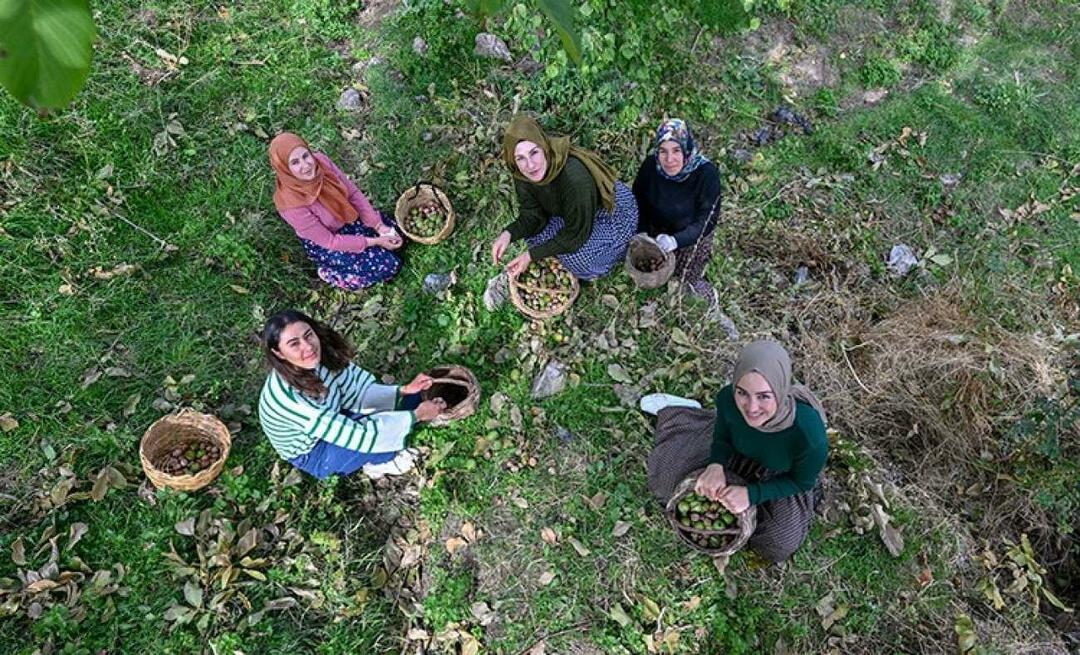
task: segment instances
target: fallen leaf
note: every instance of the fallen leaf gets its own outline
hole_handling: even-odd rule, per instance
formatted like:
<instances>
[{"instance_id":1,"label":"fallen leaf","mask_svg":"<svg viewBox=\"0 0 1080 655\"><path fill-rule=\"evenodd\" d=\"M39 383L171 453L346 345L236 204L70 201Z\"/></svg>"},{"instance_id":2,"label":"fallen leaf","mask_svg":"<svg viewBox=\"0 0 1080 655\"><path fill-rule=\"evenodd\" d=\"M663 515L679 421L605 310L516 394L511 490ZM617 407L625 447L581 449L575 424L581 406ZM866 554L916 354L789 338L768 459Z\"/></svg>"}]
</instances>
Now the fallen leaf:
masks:
<instances>
[{"instance_id":1,"label":"fallen leaf","mask_svg":"<svg viewBox=\"0 0 1080 655\"><path fill-rule=\"evenodd\" d=\"M574 537L569 537L568 541L579 556L586 557L590 555L591 551L587 547Z\"/></svg>"},{"instance_id":2,"label":"fallen leaf","mask_svg":"<svg viewBox=\"0 0 1080 655\"><path fill-rule=\"evenodd\" d=\"M477 619L481 626L486 626L492 623L496 617L495 613L485 601L473 602L470 608L473 617Z\"/></svg>"},{"instance_id":3,"label":"fallen leaf","mask_svg":"<svg viewBox=\"0 0 1080 655\"><path fill-rule=\"evenodd\" d=\"M845 617L849 611L849 605L843 604L834 609L830 614L822 618L821 624L824 631L829 631L834 625Z\"/></svg>"},{"instance_id":4,"label":"fallen leaf","mask_svg":"<svg viewBox=\"0 0 1080 655\"><path fill-rule=\"evenodd\" d=\"M701 604L701 597L695 595L690 599L683 604L683 609L688 612L692 612L698 608Z\"/></svg>"},{"instance_id":5,"label":"fallen leaf","mask_svg":"<svg viewBox=\"0 0 1080 655\"><path fill-rule=\"evenodd\" d=\"M130 396L127 400L122 411L123 417L129 417L135 413L138 404L141 400L141 394L137 393Z\"/></svg>"},{"instance_id":6,"label":"fallen leaf","mask_svg":"<svg viewBox=\"0 0 1080 655\"><path fill-rule=\"evenodd\" d=\"M30 584L25 587L25 592L32 594L38 593L51 590L61 586L59 582L49 579L41 579Z\"/></svg>"},{"instance_id":7,"label":"fallen leaf","mask_svg":"<svg viewBox=\"0 0 1080 655\"><path fill-rule=\"evenodd\" d=\"M511 501L514 505L522 509L528 509L529 504L525 499L516 496L511 499Z\"/></svg>"},{"instance_id":8,"label":"fallen leaf","mask_svg":"<svg viewBox=\"0 0 1080 655\"><path fill-rule=\"evenodd\" d=\"M607 370L609 376L616 381L629 384L634 381L631 377L620 364L614 363L608 365Z\"/></svg>"},{"instance_id":9,"label":"fallen leaf","mask_svg":"<svg viewBox=\"0 0 1080 655\"><path fill-rule=\"evenodd\" d=\"M925 567L917 576L917 581L920 587L925 587L932 583L934 578L932 571L929 567Z\"/></svg>"},{"instance_id":10,"label":"fallen leaf","mask_svg":"<svg viewBox=\"0 0 1080 655\"><path fill-rule=\"evenodd\" d=\"M661 609L657 603L643 594L637 594L637 597L644 616L646 620L651 622L657 620L661 614Z\"/></svg>"},{"instance_id":11,"label":"fallen leaf","mask_svg":"<svg viewBox=\"0 0 1080 655\"><path fill-rule=\"evenodd\" d=\"M249 290L244 287L237 285L233 284L229 284L229 287L236 293L240 295L247 295L250 293Z\"/></svg>"},{"instance_id":12,"label":"fallen leaf","mask_svg":"<svg viewBox=\"0 0 1080 655\"><path fill-rule=\"evenodd\" d=\"M183 591L185 599L193 608L201 608L203 600L203 589L189 580L184 585Z\"/></svg>"},{"instance_id":13,"label":"fallen leaf","mask_svg":"<svg viewBox=\"0 0 1080 655\"><path fill-rule=\"evenodd\" d=\"M591 509L598 510L602 508L607 498L607 494L601 491L590 498L586 498L586 502Z\"/></svg>"},{"instance_id":14,"label":"fallen leaf","mask_svg":"<svg viewBox=\"0 0 1080 655\"><path fill-rule=\"evenodd\" d=\"M452 556L467 546L468 542L464 539L460 537L451 537L446 540L445 547L448 553Z\"/></svg>"},{"instance_id":15,"label":"fallen leaf","mask_svg":"<svg viewBox=\"0 0 1080 655\"><path fill-rule=\"evenodd\" d=\"M479 532L471 522L466 522L462 525L461 532L463 537L470 543L476 542L479 536Z\"/></svg>"},{"instance_id":16,"label":"fallen leaf","mask_svg":"<svg viewBox=\"0 0 1080 655\"><path fill-rule=\"evenodd\" d=\"M407 632L406 639L409 641L427 641L431 638L429 633L425 630L421 628L412 628Z\"/></svg>"},{"instance_id":17,"label":"fallen leaf","mask_svg":"<svg viewBox=\"0 0 1080 655\"><path fill-rule=\"evenodd\" d=\"M290 609L296 605L298 601L294 597L286 596L267 602L264 607L264 611L273 611Z\"/></svg>"},{"instance_id":18,"label":"fallen leaf","mask_svg":"<svg viewBox=\"0 0 1080 655\"><path fill-rule=\"evenodd\" d=\"M609 616L622 627L626 627L632 624L633 621L623 608L621 604L616 602L609 611Z\"/></svg>"},{"instance_id":19,"label":"fallen leaf","mask_svg":"<svg viewBox=\"0 0 1080 655\"><path fill-rule=\"evenodd\" d=\"M612 536L618 538L622 537L628 532L631 527L629 523L622 521L617 521L612 531Z\"/></svg>"},{"instance_id":20,"label":"fallen leaf","mask_svg":"<svg viewBox=\"0 0 1080 655\"><path fill-rule=\"evenodd\" d=\"M101 371L95 368L91 368L84 372L80 385L82 389L85 389L99 380L102 375Z\"/></svg>"},{"instance_id":21,"label":"fallen leaf","mask_svg":"<svg viewBox=\"0 0 1080 655\"><path fill-rule=\"evenodd\" d=\"M87 523L77 522L70 525L69 532L68 541L65 547L65 550L70 549L85 535L88 530Z\"/></svg>"},{"instance_id":22,"label":"fallen leaf","mask_svg":"<svg viewBox=\"0 0 1080 655\"><path fill-rule=\"evenodd\" d=\"M549 527L544 527L541 531L541 537L543 541L551 545L556 545L558 541L558 536L556 532Z\"/></svg>"},{"instance_id":23,"label":"fallen leaf","mask_svg":"<svg viewBox=\"0 0 1080 655\"><path fill-rule=\"evenodd\" d=\"M27 561L25 557L25 546L21 536L12 543L11 550L11 558L14 564L18 566L27 566Z\"/></svg>"},{"instance_id":24,"label":"fallen leaf","mask_svg":"<svg viewBox=\"0 0 1080 655\"><path fill-rule=\"evenodd\" d=\"M186 536L193 536L195 532L195 516L188 519L177 523L176 523L174 527L177 533Z\"/></svg>"},{"instance_id":25,"label":"fallen leaf","mask_svg":"<svg viewBox=\"0 0 1080 655\"><path fill-rule=\"evenodd\" d=\"M545 571L539 576L538 581L541 586L546 586L550 584L554 580L556 576L553 572L549 571Z\"/></svg>"},{"instance_id":26,"label":"fallen leaf","mask_svg":"<svg viewBox=\"0 0 1080 655\"><path fill-rule=\"evenodd\" d=\"M19 422L9 413L0 414L0 430L6 433L14 430L19 427Z\"/></svg>"}]
</instances>

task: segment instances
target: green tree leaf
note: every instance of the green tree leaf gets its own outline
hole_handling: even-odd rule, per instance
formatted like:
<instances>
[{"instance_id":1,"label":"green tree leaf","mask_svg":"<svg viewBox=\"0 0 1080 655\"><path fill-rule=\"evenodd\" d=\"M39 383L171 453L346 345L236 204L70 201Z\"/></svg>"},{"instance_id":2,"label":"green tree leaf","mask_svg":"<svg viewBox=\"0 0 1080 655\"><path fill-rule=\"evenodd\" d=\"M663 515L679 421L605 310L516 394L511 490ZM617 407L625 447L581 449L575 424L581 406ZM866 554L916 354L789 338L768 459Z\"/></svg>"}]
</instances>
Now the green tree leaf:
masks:
<instances>
[{"instance_id":1,"label":"green tree leaf","mask_svg":"<svg viewBox=\"0 0 1080 655\"><path fill-rule=\"evenodd\" d=\"M541 10L554 25L562 41L563 47L567 54L574 63L580 65L582 61L580 35L576 29L573 8L569 0L539 0L538 4Z\"/></svg>"},{"instance_id":2,"label":"green tree leaf","mask_svg":"<svg viewBox=\"0 0 1080 655\"><path fill-rule=\"evenodd\" d=\"M55 109L66 105L83 86L89 72L92 54L92 43L96 34L88 0L4 0L0 5L0 83L21 102L36 109Z\"/></svg>"}]
</instances>

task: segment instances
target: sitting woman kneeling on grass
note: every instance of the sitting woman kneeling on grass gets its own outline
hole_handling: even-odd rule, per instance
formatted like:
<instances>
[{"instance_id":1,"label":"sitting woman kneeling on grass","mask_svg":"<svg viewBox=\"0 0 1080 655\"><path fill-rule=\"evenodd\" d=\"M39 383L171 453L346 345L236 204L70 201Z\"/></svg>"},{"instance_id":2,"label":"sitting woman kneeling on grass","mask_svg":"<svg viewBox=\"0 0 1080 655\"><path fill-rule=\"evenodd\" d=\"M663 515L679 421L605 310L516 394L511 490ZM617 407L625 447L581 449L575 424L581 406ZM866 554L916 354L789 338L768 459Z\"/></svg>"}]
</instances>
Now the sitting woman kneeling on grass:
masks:
<instances>
[{"instance_id":1,"label":"sitting woman kneeling on grass","mask_svg":"<svg viewBox=\"0 0 1080 655\"><path fill-rule=\"evenodd\" d=\"M674 251L676 256L675 276L681 278L687 291L711 303L717 302L717 294L703 276L713 252L712 238L720 207L721 184L717 167L698 150L686 123L679 119L669 119L658 127L654 141L655 152L647 156L641 165L633 186L640 213L639 229L657 240L658 244L667 251Z\"/></svg>"},{"instance_id":2,"label":"sitting woman kneeling on grass","mask_svg":"<svg viewBox=\"0 0 1080 655\"><path fill-rule=\"evenodd\" d=\"M373 375L350 362L356 350L338 333L296 310L285 310L271 317L264 327L262 341L265 358L271 370L261 392L258 414L263 430L278 454L295 466L319 479L335 474L348 475L359 469L373 479L405 473L413 468L416 450L406 448L408 436L416 423L432 421L446 406L441 399L421 402L420 392L431 387L432 379L423 373L404 386L377 384Z\"/></svg>"},{"instance_id":3,"label":"sitting woman kneeling on grass","mask_svg":"<svg viewBox=\"0 0 1080 655\"><path fill-rule=\"evenodd\" d=\"M748 545L763 558L775 563L787 560L807 537L820 493L820 478L828 453L824 410L819 400L806 387L793 381L789 354L777 342L761 340L749 344L741 352L732 374L732 383L718 392L715 411L667 406L658 412L657 444L649 459L650 487L660 498L689 473L708 464L697 480L695 491L710 499L720 501L730 512L737 513L757 505L757 527ZM733 473L746 482L729 484L727 472ZM712 432L711 445L704 436Z\"/></svg>"},{"instance_id":4,"label":"sitting woman kneeling on grass","mask_svg":"<svg viewBox=\"0 0 1080 655\"><path fill-rule=\"evenodd\" d=\"M319 277L328 283L345 290L357 290L394 278L401 266L401 257L394 252L402 246L403 240L392 220L376 210L362 192L325 154L312 152L306 142L299 136L286 132L275 137L270 144L269 157L276 176L274 203L280 215L294 230L304 246L310 259L315 263Z\"/></svg>"},{"instance_id":5,"label":"sitting woman kneeling on grass","mask_svg":"<svg viewBox=\"0 0 1080 655\"><path fill-rule=\"evenodd\" d=\"M513 275L525 270L530 263L553 255L573 274L584 281L607 275L622 259L629 241L637 228L637 206L631 190L616 179L616 172L593 152L571 145L569 137L549 137L533 118L519 114L512 121L503 138L503 158L514 176L520 216L502 232L492 245L493 263L498 263L513 240L524 238L530 248L509 262L507 269Z\"/></svg>"}]
</instances>

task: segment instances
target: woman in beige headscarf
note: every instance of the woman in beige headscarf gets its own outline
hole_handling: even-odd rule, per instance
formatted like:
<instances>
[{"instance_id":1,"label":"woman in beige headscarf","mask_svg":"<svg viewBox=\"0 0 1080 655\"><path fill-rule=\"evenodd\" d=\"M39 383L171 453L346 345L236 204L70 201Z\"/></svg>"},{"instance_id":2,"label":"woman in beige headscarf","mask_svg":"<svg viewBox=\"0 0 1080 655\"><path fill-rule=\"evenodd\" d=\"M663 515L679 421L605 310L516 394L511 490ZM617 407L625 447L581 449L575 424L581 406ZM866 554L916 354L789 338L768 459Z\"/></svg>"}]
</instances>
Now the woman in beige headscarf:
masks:
<instances>
[{"instance_id":1,"label":"woman in beige headscarf","mask_svg":"<svg viewBox=\"0 0 1080 655\"><path fill-rule=\"evenodd\" d=\"M696 482L696 492L724 504L729 511L737 513L757 505L758 526L748 545L767 560L778 562L789 558L806 538L813 516L820 475L825 466L828 450L824 408L813 393L793 380L790 357L784 348L774 341L760 340L747 345L741 352L733 370L732 382L717 393L715 413L700 409L666 408L658 413L657 446L650 458L650 485L657 494L661 481L678 479L708 463ZM707 449L703 433L712 421L712 445Z\"/></svg>"},{"instance_id":2,"label":"woman in beige headscarf","mask_svg":"<svg viewBox=\"0 0 1080 655\"><path fill-rule=\"evenodd\" d=\"M598 278L608 273L621 260L638 221L636 200L629 188L617 180L615 171L592 152L572 145L568 137L548 136L533 118L517 114L504 134L502 155L514 178L520 216L499 235L492 245L492 259L497 265L512 241L523 238L530 248L507 263L510 274L520 273L531 261L554 256L573 274L586 280Z\"/></svg>"}]
</instances>

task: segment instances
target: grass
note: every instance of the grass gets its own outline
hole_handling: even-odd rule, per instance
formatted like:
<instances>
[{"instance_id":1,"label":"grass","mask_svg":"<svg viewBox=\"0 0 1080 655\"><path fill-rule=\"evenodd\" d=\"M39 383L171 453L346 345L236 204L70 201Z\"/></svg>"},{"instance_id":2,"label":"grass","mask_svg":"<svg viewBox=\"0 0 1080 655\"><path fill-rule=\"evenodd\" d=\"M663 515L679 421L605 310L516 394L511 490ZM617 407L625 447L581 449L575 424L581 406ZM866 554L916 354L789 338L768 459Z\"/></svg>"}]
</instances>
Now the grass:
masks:
<instances>
[{"instance_id":1,"label":"grass","mask_svg":"<svg viewBox=\"0 0 1080 655\"><path fill-rule=\"evenodd\" d=\"M519 57L529 52L541 65L533 74L471 56L477 25L444 3L416 3L375 24L358 3L243 2L228 7L159 1L107 3L98 8L99 41L90 82L70 109L46 120L0 97L0 265L5 361L0 406L19 426L0 434L0 479L4 484L0 553L22 542L35 569L49 561L48 539L84 522L88 532L58 559L61 570L85 570L75 601L52 600L35 621L20 610L0 623L0 647L15 654L53 647L62 652L397 652L410 628L424 629L448 649L478 638L488 652L519 653L542 641L552 653L779 652L778 639L792 652L942 652L953 649L955 613L969 613L988 652L1014 652L1021 644L1063 649L1066 637L1013 597L1006 612L990 610L978 588L978 518L956 519L955 500L926 494L903 467L909 456L893 435L865 432L850 404L858 397L858 342L865 331L918 299L957 290L970 306L972 335L999 325L1017 335L1050 335L1076 324L1080 253L1072 168L1080 158L1077 12L1070 4L957 2L947 17L934 2L792 2L768 14L758 34L695 38L684 15L658 7L591 2L582 23L586 67L568 66L539 16L517 7L490 23ZM651 426L617 395L607 365L623 365L641 392L663 390L707 400L723 385L737 349L698 305L666 291L638 292L621 272L586 287L571 314L537 326L507 308L488 313L478 301L491 274L485 247L513 214L512 186L497 156L501 130L515 105L541 113L545 123L600 151L628 178L636 168L654 125L666 114L685 117L725 176L726 210L709 276L744 338L772 334L793 346L800 375L821 392L853 454L832 458L833 501L854 503L859 491L847 472L864 471L899 490L892 511L907 541L900 557L890 557L873 531L859 536L846 512L833 508L785 569L760 569L740 554L724 575L677 545L645 489ZM383 488L358 479L286 484L251 410L263 377L252 336L268 314L289 305L328 319L359 345L361 366L402 378L443 360L463 363L505 401L453 426L419 433L431 452L422 479ZM425 178L447 189L460 216L454 237L438 247L410 247L402 276L386 287L350 296L318 282L294 236L272 209L266 136L294 130L335 159L381 207L389 208L404 187ZM208 494L138 493L137 440L167 401L220 414L235 428L230 468ZM267 561L231 583L199 578L207 597L228 590L221 604L180 626L165 618L193 578L171 567L166 553L197 560L196 538L178 534L175 525L205 511L215 530L262 527L254 553ZM1063 422L1061 446L1025 459L1003 454L985 466L1022 481L1008 493L1037 499L1056 532L1016 519L1007 533L1033 532L1041 553L1076 557L1067 528L1076 434ZM797 44L821 43L836 83L793 94L783 81L800 55L767 64L768 37L787 24ZM752 150L745 166L730 156L785 96L815 121L816 131ZM951 261L894 281L885 271L882 256L896 242L949 254ZM129 480L99 500L45 501L66 477L87 492L101 467L112 464ZM574 378L568 391L538 403L528 397L531 379L552 355L568 365ZM423 274L454 269L460 281L441 299L420 292ZM397 548L420 545L424 564L386 576ZM1006 402L996 410L998 437L1031 408ZM848 613L828 630L814 607L828 595ZM336 109L339 92L355 84L366 96L361 112ZM474 542L451 554L444 545L469 523L481 532ZM892 32L852 34L852 15L870 16ZM1001 216L1035 200L1048 208L1018 221ZM101 569L121 580L112 593L88 582ZM880 104L864 105L861 92L882 85L891 92ZM1063 597L1076 572L1062 565L1053 586ZM808 289L788 282L799 263L812 269ZM157 47L189 60L174 70L154 52ZM483 626L474 604L485 603L495 618ZM0 579L22 569L1 557ZM418 34L429 44L423 57L411 49Z\"/></svg>"}]
</instances>

